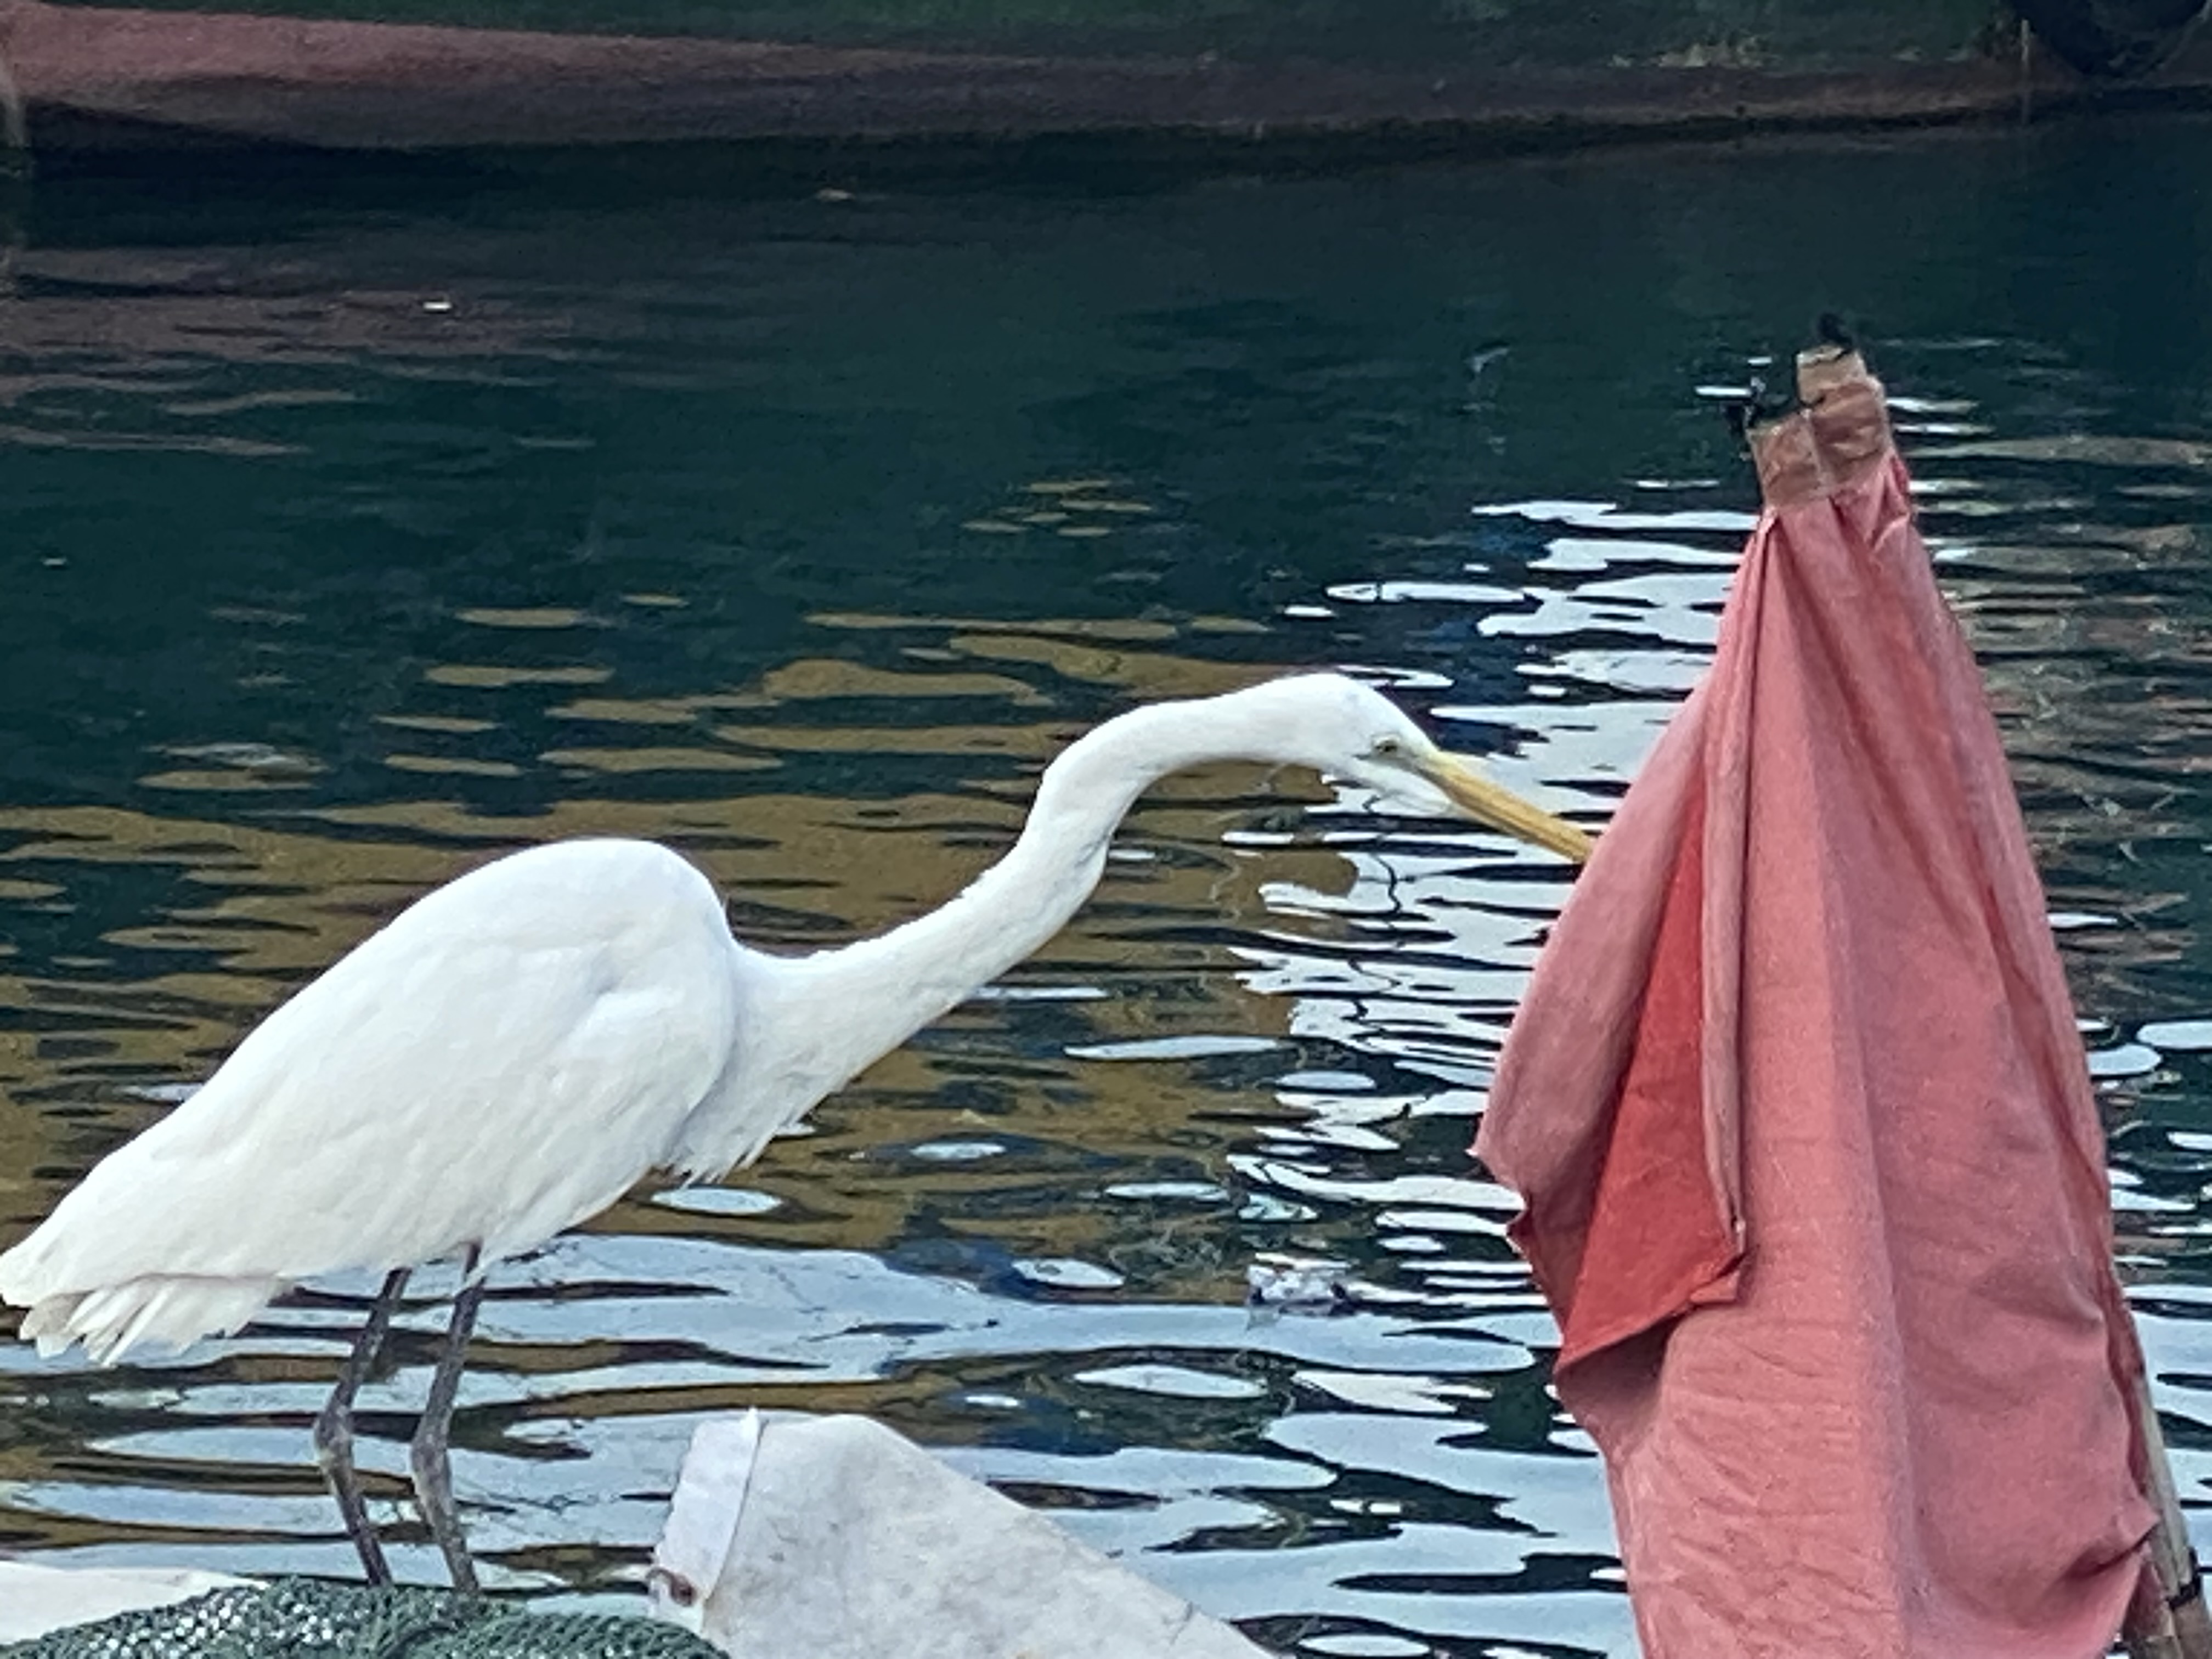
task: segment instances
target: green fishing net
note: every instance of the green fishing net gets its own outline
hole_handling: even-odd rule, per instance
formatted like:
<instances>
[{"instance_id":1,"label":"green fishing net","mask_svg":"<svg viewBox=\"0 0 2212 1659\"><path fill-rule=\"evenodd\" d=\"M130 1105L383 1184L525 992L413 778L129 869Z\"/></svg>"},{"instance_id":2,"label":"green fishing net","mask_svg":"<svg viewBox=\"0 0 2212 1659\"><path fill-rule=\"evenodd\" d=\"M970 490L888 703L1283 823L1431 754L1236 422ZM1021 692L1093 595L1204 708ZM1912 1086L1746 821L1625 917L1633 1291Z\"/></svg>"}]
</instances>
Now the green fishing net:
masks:
<instances>
[{"instance_id":1,"label":"green fishing net","mask_svg":"<svg viewBox=\"0 0 2212 1659\"><path fill-rule=\"evenodd\" d=\"M185 1602L121 1614L0 1647L0 1659L722 1659L717 1649L671 1624L637 1616L538 1613L444 1591L407 1588L374 1589L307 1580L279 1580L261 1586L223 1588Z\"/></svg>"}]
</instances>

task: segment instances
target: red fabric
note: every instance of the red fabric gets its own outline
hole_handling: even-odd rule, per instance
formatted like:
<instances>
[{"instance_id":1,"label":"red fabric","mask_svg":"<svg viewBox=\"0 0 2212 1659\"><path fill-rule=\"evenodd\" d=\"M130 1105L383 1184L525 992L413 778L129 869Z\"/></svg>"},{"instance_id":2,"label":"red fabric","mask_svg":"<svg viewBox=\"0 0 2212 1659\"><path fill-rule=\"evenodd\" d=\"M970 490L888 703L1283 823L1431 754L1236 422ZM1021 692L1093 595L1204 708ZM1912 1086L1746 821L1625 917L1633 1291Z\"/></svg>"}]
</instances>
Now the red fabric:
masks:
<instances>
[{"instance_id":1,"label":"red fabric","mask_svg":"<svg viewBox=\"0 0 2212 1659\"><path fill-rule=\"evenodd\" d=\"M1768 501L1727 606L1715 665L1650 757L1561 915L1508 1041L1476 1152L1526 1204L1514 1231L1562 1326L1558 1391L1602 1450L1646 1659L2097 1659L2118 1629L2150 1525L2127 1395L2142 1363L2112 1273L2101 1132L2038 878L1974 663L1936 587L1875 384L1846 358L1812 406L1759 444Z\"/></svg>"}]
</instances>

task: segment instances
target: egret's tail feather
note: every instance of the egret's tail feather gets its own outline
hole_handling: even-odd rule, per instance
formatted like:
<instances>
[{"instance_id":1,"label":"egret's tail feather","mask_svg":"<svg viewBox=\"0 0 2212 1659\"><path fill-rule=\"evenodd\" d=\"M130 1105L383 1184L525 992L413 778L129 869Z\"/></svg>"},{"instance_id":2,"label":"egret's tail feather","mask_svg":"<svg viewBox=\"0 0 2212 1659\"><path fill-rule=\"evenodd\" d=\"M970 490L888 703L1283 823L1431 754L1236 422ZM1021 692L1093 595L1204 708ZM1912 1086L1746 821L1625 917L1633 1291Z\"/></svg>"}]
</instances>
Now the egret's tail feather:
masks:
<instances>
[{"instance_id":1,"label":"egret's tail feather","mask_svg":"<svg viewBox=\"0 0 2212 1659\"><path fill-rule=\"evenodd\" d=\"M113 1364L137 1346L151 1344L179 1349L206 1335L226 1335L236 1331L286 1287L282 1280L154 1275L90 1291L49 1296L36 1302L23 1316L19 1334L23 1340L35 1341L42 1356L55 1354L82 1340L94 1364Z\"/></svg>"}]
</instances>

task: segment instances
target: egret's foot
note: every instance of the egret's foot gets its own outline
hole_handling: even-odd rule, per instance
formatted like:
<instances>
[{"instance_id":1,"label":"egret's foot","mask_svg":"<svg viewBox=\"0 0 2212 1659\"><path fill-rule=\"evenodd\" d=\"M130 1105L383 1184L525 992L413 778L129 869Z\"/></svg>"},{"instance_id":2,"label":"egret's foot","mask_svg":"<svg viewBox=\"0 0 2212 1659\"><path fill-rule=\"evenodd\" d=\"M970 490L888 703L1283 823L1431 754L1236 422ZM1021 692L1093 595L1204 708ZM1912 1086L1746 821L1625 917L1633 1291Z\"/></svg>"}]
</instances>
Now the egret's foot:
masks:
<instances>
[{"instance_id":1,"label":"egret's foot","mask_svg":"<svg viewBox=\"0 0 2212 1659\"><path fill-rule=\"evenodd\" d=\"M404 1268L391 1272L371 1304L362 1329L342 1366L332 1392L317 1418L312 1436L318 1464L330 1487L349 1537L361 1559L368 1583L385 1586L393 1583L389 1565L368 1515L353 1453L353 1403L380 1349L410 1273Z\"/></svg>"},{"instance_id":2,"label":"egret's foot","mask_svg":"<svg viewBox=\"0 0 2212 1659\"><path fill-rule=\"evenodd\" d=\"M451 1323L410 1449L410 1472L423 1520L445 1559L454 1589L469 1595L481 1593L452 1493L449 1449L451 1421L470 1338L484 1292L483 1281L473 1277L477 1255L472 1250L465 1267L465 1283L454 1300Z\"/></svg>"}]
</instances>

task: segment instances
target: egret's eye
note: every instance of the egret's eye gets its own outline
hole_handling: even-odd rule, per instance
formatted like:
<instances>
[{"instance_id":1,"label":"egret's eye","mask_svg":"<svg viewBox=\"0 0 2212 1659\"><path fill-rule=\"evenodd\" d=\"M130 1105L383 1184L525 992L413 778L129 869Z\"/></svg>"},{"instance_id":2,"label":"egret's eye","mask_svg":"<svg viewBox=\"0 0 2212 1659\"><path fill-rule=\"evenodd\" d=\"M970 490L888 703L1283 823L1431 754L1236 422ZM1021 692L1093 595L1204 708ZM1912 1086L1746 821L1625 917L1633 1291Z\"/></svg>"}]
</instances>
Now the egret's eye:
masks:
<instances>
[{"instance_id":1,"label":"egret's eye","mask_svg":"<svg viewBox=\"0 0 2212 1659\"><path fill-rule=\"evenodd\" d=\"M1401 738L1394 735L1384 735L1375 738L1371 747L1372 755L1380 759L1395 760L1402 759L1407 751L1406 744Z\"/></svg>"}]
</instances>

